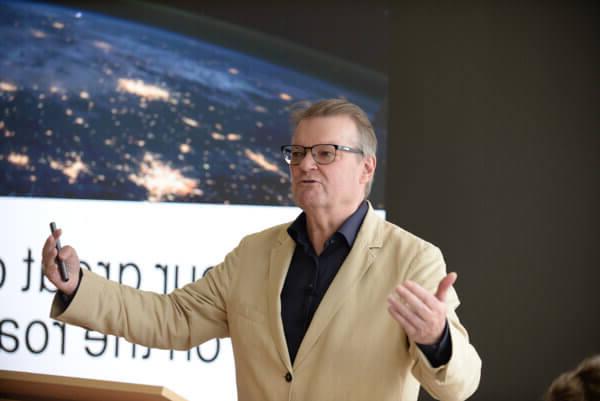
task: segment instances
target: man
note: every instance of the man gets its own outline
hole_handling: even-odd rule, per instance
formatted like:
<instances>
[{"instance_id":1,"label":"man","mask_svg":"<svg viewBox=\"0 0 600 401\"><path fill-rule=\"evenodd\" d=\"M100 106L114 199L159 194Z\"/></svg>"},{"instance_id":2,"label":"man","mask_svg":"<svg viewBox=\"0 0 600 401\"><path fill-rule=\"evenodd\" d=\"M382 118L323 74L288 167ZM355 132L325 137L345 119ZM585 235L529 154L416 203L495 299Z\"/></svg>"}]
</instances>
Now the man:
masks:
<instances>
[{"instance_id":1,"label":"man","mask_svg":"<svg viewBox=\"0 0 600 401\"><path fill-rule=\"evenodd\" d=\"M155 348L188 349L215 337L231 337L234 352L239 400L417 400L420 384L434 397L445 400L463 400L474 392L479 383L481 362L454 310L460 304L452 285L457 277L454 273L446 275L442 255L437 248L377 216L366 200L376 167L376 138L368 118L360 108L343 100L323 100L296 114L292 144L281 148L290 168L293 197L303 212L293 223L283 224L248 236L203 278L167 295L151 294L120 285L79 268L79 260L73 247L64 247L58 256L67 263L73 280L61 282L56 264L54 244L61 231L47 239L43 251L44 272L64 295L55 297L51 313L53 318L109 334L122 336L132 342Z\"/></svg>"}]
</instances>

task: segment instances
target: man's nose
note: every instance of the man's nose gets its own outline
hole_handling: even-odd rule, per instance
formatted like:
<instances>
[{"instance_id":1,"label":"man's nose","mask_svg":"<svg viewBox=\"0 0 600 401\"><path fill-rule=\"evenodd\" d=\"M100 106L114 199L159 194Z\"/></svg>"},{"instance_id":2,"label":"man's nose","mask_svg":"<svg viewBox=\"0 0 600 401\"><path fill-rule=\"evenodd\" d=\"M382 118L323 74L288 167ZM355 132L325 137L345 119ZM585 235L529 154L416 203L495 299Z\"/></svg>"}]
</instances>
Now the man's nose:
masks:
<instances>
[{"instance_id":1,"label":"man's nose","mask_svg":"<svg viewBox=\"0 0 600 401\"><path fill-rule=\"evenodd\" d=\"M317 164L313 157L312 152L308 150L301 161L298 166L303 170L310 170L316 168Z\"/></svg>"}]
</instances>

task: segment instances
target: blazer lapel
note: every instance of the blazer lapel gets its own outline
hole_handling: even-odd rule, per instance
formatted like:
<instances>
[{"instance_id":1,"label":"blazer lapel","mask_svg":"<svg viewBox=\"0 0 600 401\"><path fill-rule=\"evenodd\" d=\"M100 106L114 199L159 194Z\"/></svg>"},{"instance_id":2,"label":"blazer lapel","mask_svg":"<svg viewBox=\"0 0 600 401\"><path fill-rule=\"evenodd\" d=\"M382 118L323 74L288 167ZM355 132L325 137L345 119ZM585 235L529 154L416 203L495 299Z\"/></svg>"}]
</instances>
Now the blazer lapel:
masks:
<instances>
[{"instance_id":1,"label":"blazer lapel","mask_svg":"<svg viewBox=\"0 0 600 401\"><path fill-rule=\"evenodd\" d=\"M274 247L271 252L268 281L267 293L269 306L268 315L269 325L273 341L283 363L288 370L291 370L291 363L285 337L281 315L281 300L280 295L294 251L295 243L289 236L285 228L283 228L278 238L278 242Z\"/></svg>"},{"instance_id":2,"label":"blazer lapel","mask_svg":"<svg viewBox=\"0 0 600 401\"><path fill-rule=\"evenodd\" d=\"M316 311L298 351L294 364L294 368L298 367L306 357L317 340L332 319L335 314L343 305L346 298L353 293L353 288L370 268L375 258L375 254L371 249L381 247L381 227L382 219L377 216L371 207L370 207L350 253L341 267L322 300Z\"/></svg>"}]
</instances>

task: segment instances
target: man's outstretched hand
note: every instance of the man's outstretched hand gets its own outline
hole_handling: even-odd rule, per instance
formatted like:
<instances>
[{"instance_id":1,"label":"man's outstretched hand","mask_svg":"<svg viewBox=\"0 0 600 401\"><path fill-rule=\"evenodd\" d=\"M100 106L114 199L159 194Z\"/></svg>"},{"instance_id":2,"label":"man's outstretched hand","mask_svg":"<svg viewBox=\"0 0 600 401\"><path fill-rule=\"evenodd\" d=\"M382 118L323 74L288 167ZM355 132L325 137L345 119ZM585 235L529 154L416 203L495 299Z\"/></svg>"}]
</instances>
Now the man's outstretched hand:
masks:
<instances>
[{"instance_id":1,"label":"man's outstretched hand","mask_svg":"<svg viewBox=\"0 0 600 401\"><path fill-rule=\"evenodd\" d=\"M46 276L55 286L60 291L69 296L73 294L77 287L79 279L80 265L80 261L74 248L67 246L63 246L59 254L56 249L56 242L62 234L62 230L58 229L47 238L43 247L42 254L42 265L43 271ZM69 275L69 281L62 281L56 260L57 253L59 258L65 262Z\"/></svg>"},{"instance_id":2,"label":"man's outstretched hand","mask_svg":"<svg viewBox=\"0 0 600 401\"><path fill-rule=\"evenodd\" d=\"M388 309L393 318L401 325L410 340L423 345L430 345L438 343L442 336L446 323L447 307L445 301L448 289L454 284L457 278L457 274L453 272L445 276L439 283L436 293L432 294L419 285L409 280L395 288L394 292L388 296Z\"/></svg>"}]
</instances>

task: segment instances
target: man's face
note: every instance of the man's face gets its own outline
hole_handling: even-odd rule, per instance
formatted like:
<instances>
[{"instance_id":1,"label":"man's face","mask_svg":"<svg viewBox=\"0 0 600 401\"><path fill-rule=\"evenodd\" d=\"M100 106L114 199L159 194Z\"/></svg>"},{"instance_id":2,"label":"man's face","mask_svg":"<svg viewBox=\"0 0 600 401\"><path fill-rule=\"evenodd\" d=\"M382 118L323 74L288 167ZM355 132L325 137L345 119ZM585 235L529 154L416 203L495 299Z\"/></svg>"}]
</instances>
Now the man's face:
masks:
<instances>
[{"instance_id":1,"label":"man's face","mask_svg":"<svg viewBox=\"0 0 600 401\"><path fill-rule=\"evenodd\" d=\"M324 209L355 207L364 197L365 185L371 177L375 167L373 158L366 158L361 155L337 150L336 159L332 163L324 165L317 164L309 151L299 165L290 165L293 197L297 205L305 211L311 211L319 208ZM324 117L316 117L303 120L298 124L292 139L292 144L306 146L312 146L318 144L332 144L349 146L355 148L359 148L359 136L355 123L350 117L343 115Z\"/></svg>"}]
</instances>

